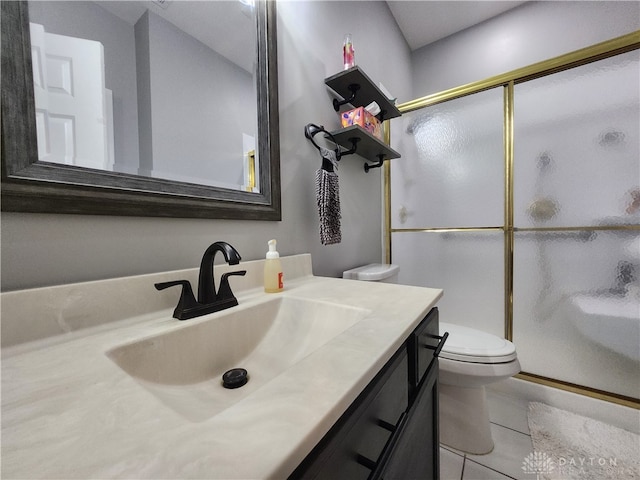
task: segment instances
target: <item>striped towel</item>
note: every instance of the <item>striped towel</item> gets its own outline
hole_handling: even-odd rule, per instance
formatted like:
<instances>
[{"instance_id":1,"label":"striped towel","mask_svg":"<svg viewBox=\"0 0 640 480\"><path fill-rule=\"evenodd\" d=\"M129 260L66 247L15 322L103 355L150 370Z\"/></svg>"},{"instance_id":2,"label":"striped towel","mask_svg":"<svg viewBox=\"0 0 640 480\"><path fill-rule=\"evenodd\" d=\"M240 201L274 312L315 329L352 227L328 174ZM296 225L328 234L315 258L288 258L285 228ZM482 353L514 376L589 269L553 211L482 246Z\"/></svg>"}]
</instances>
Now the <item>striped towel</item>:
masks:
<instances>
[{"instance_id":1,"label":"striped towel","mask_svg":"<svg viewBox=\"0 0 640 480\"><path fill-rule=\"evenodd\" d=\"M323 245L327 245L336 244L341 242L341 230L340 221L341 219L338 176L335 170L337 167L336 152L322 147L320 151L323 159L323 164L321 168L316 171L316 196L319 214L320 239Z\"/></svg>"}]
</instances>

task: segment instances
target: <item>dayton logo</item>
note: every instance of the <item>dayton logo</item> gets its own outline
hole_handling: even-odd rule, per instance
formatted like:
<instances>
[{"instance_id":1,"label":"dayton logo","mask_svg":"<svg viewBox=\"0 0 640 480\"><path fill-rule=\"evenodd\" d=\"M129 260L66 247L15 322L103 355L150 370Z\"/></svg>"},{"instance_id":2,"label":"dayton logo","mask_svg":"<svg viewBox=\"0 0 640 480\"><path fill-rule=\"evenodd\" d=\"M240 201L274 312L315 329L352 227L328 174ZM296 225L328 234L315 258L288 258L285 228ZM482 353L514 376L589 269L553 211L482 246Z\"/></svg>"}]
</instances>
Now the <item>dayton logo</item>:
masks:
<instances>
[{"instance_id":1,"label":"dayton logo","mask_svg":"<svg viewBox=\"0 0 640 480\"><path fill-rule=\"evenodd\" d=\"M547 474L552 472L555 466L551 457L544 452L531 452L523 461L522 470L527 474L536 474L536 479L540 480L540 474Z\"/></svg>"}]
</instances>

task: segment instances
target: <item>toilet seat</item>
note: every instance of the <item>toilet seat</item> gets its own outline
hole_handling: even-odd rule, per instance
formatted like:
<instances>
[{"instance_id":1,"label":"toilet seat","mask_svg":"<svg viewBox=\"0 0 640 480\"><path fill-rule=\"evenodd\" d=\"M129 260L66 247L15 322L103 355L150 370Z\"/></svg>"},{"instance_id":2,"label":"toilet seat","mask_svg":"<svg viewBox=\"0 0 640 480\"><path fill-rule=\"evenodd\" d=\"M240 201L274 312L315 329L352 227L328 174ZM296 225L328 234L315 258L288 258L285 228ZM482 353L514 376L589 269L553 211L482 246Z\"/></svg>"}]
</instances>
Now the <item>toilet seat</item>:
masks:
<instances>
[{"instance_id":1,"label":"toilet seat","mask_svg":"<svg viewBox=\"0 0 640 480\"><path fill-rule=\"evenodd\" d=\"M440 354L440 358L464 362L488 364L494 364L511 362L517 358L515 345L507 340L485 332L475 329L443 322L439 323L440 334L449 331L449 336L443 347Z\"/></svg>"}]
</instances>

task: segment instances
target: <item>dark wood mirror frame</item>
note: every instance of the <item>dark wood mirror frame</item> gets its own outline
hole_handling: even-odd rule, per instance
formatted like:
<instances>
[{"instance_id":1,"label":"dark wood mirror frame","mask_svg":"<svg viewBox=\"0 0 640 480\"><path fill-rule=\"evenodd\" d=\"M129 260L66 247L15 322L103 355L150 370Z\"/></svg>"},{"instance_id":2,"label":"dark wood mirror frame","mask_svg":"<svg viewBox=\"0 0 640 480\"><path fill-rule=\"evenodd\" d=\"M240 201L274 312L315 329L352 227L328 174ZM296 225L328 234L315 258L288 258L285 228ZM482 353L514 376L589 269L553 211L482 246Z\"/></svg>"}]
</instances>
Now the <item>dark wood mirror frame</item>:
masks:
<instances>
[{"instance_id":1,"label":"dark wood mirror frame","mask_svg":"<svg viewBox=\"0 0 640 480\"><path fill-rule=\"evenodd\" d=\"M256 0L258 50L257 57L258 157L260 161L260 193L252 193L71 166L38 161L31 53L27 2L1 1L2 66L1 95L2 168L1 205L2 211L131 216L144 216L262 220L281 220L279 132L276 33L276 2L271 0Z\"/></svg>"}]
</instances>

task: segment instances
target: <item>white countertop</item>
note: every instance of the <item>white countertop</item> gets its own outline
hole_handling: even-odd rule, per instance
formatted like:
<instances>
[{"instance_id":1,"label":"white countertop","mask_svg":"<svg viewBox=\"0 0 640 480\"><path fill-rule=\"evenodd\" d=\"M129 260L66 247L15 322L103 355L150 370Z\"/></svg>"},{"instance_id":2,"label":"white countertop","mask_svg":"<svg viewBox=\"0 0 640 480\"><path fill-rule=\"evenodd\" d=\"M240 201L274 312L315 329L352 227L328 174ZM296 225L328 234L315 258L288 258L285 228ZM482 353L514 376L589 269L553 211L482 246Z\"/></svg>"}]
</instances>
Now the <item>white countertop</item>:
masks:
<instances>
[{"instance_id":1,"label":"white countertop","mask_svg":"<svg viewBox=\"0 0 640 480\"><path fill-rule=\"evenodd\" d=\"M2 321L15 338L25 339L19 332L20 315L42 315L42 321L61 326L59 334L37 334L38 339L2 348L2 478L154 478L195 478L228 479L286 478L313 448L439 299L442 290L311 276L309 255L282 258L285 272L285 292L267 295L256 284L262 272L262 261L246 262L231 269L248 268L247 277L235 292L240 304L237 309L250 307L276 295L332 302L371 310L369 315L263 386L212 417L195 421L176 413L116 365L105 353L114 347L170 329L188 328L193 321L213 321L221 312L182 322L172 318L173 307L146 312L131 318L118 318L123 313L113 314L105 324L89 318L85 325L68 312L60 315L61 307L35 308L32 304L74 291L82 299L83 284L2 294ZM124 295L123 282L132 281L144 284L185 277L171 273L111 280L108 291L93 308L104 308L100 301L129 305L129 299L104 299L115 292ZM163 295L164 303L176 301L179 288L172 295L150 290L148 295ZM104 286L99 282L90 282L89 289ZM16 343L15 339L2 340L4 345ZM23 319L28 326L37 320Z\"/></svg>"}]
</instances>

